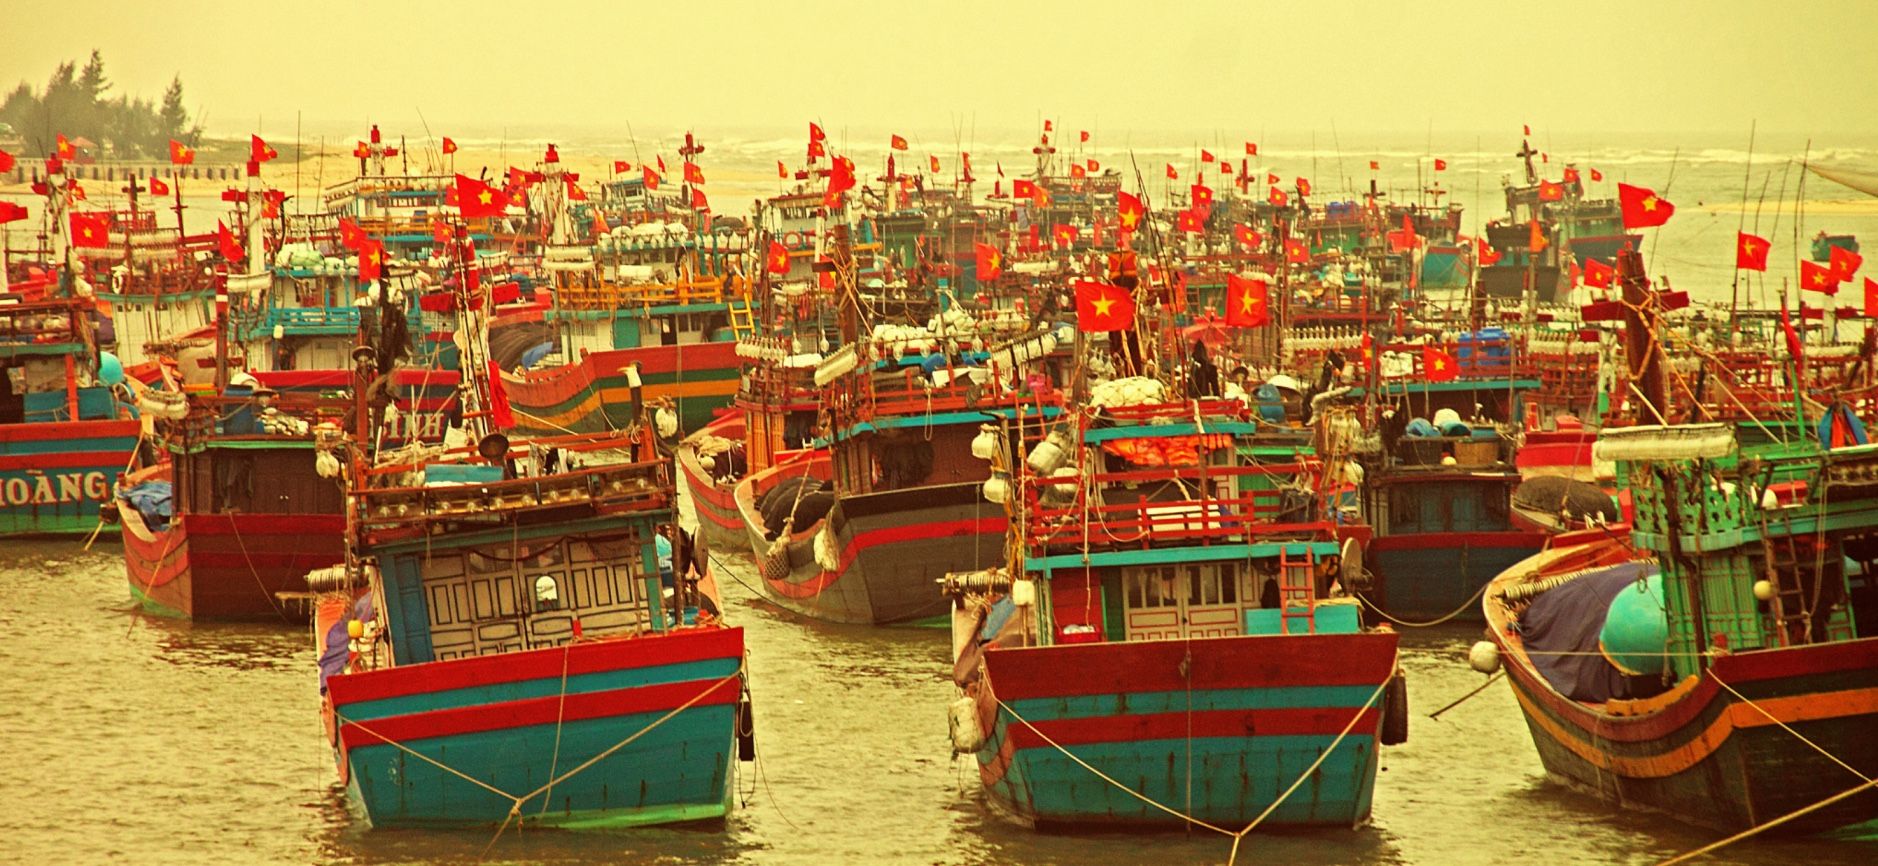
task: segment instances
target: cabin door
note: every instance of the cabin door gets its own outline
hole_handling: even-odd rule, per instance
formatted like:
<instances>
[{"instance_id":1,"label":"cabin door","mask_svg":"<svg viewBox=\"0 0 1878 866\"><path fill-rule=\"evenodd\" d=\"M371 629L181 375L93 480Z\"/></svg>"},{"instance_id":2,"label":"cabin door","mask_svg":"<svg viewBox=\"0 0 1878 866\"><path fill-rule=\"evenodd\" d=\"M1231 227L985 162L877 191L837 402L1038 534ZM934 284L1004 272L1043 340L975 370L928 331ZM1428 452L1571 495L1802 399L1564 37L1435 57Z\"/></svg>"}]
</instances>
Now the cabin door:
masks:
<instances>
[{"instance_id":1,"label":"cabin door","mask_svg":"<svg viewBox=\"0 0 1878 866\"><path fill-rule=\"evenodd\" d=\"M1128 640L1172 639L1239 635L1243 633L1238 574L1230 563L1189 563L1145 567L1126 570L1123 577L1124 615Z\"/></svg>"}]
</instances>

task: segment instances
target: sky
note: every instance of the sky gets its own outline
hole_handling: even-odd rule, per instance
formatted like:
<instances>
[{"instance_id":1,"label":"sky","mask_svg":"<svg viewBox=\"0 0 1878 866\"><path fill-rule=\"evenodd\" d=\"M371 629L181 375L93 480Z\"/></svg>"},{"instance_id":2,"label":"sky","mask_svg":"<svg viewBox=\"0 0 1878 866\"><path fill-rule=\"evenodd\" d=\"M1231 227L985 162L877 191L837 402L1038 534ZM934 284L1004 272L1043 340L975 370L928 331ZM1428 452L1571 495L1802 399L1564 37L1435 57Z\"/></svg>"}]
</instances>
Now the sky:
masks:
<instances>
[{"instance_id":1,"label":"sky","mask_svg":"<svg viewBox=\"0 0 1878 866\"><path fill-rule=\"evenodd\" d=\"M188 105L217 134L353 134L369 121L419 134L424 125L468 135L618 133L627 129L784 130L814 118L828 128L976 137L1035 129L1041 117L1115 137L1161 133L1420 136L1500 131L1526 124L1564 136L1723 134L1742 139L1751 121L1763 132L1847 143L1878 139L1878 3L1873 0L1633 0L1629 2L1287 2L940 2L476 2L274 2L7 0L0 83L43 83L55 63L100 49L117 90L158 98L173 74L182 76Z\"/></svg>"}]
</instances>

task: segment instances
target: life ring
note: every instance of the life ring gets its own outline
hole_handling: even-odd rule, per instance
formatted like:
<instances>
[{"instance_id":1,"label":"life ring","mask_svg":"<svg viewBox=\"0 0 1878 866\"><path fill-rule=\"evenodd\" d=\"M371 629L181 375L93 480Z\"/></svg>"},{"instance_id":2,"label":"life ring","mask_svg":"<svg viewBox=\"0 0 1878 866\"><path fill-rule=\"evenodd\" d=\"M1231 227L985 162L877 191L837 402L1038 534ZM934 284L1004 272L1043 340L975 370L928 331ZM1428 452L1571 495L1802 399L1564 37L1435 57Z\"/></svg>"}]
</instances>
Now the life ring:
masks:
<instances>
[{"instance_id":1,"label":"life ring","mask_svg":"<svg viewBox=\"0 0 1878 866\"><path fill-rule=\"evenodd\" d=\"M784 234L783 241L785 247L792 249L801 249L804 245L804 241L802 233L798 231L792 231Z\"/></svg>"}]
</instances>

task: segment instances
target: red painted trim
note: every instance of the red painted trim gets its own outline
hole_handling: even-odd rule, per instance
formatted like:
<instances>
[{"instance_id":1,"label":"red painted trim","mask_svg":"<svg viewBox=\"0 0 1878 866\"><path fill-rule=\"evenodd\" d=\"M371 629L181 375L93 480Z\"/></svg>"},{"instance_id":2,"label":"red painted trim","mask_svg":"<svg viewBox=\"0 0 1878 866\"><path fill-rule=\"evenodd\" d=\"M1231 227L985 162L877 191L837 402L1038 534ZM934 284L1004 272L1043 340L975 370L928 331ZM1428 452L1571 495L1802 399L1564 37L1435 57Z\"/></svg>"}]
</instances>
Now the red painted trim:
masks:
<instances>
[{"instance_id":1,"label":"red painted trim","mask_svg":"<svg viewBox=\"0 0 1878 866\"><path fill-rule=\"evenodd\" d=\"M71 451L35 454L0 454L0 471L10 471L40 469L84 468L108 470L108 474L114 477L122 470L132 449L128 448L87 451Z\"/></svg>"},{"instance_id":2,"label":"red painted trim","mask_svg":"<svg viewBox=\"0 0 1878 866\"><path fill-rule=\"evenodd\" d=\"M1031 720L1031 725L1014 722L1006 723L1007 736L1018 750L1049 747L1038 731L1064 746L1100 743L1121 743L1160 740L1183 740L1189 737L1234 737L1318 735L1335 737L1352 719L1354 707L1314 707L1273 709L1205 711L1042 720ZM1351 734L1357 736L1371 736L1376 730L1380 710L1374 707L1364 709Z\"/></svg>"},{"instance_id":3,"label":"red painted trim","mask_svg":"<svg viewBox=\"0 0 1878 866\"><path fill-rule=\"evenodd\" d=\"M988 534L1002 535L1008 528L1008 517L987 517L891 526L865 531L852 536L843 548L839 569L832 572L824 570L811 579L798 582L766 578L771 587L781 595L791 598L805 598L819 594L846 574L863 551L873 547L961 535Z\"/></svg>"},{"instance_id":4,"label":"red painted trim","mask_svg":"<svg viewBox=\"0 0 1878 866\"><path fill-rule=\"evenodd\" d=\"M1344 635L1258 636L991 649L985 656L986 667L1000 697L1006 701L1067 696L1123 694L1136 692L1307 686L1378 685L1393 672L1398 636L1391 631ZM1183 660L1191 678L1182 678Z\"/></svg>"},{"instance_id":5,"label":"red painted trim","mask_svg":"<svg viewBox=\"0 0 1878 866\"><path fill-rule=\"evenodd\" d=\"M1543 547L1548 536L1544 533L1529 531L1499 531L1495 532L1439 532L1387 535L1375 538L1371 550L1377 552L1384 552L1402 550L1457 549L1461 547L1480 548L1529 549L1536 552Z\"/></svg>"},{"instance_id":6,"label":"red painted trim","mask_svg":"<svg viewBox=\"0 0 1878 866\"><path fill-rule=\"evenodd\" d=\"M404 666L332 677L327 682L334 706L341 709L350 703L549 677L558 678L562 675L564 651L558 647ZM565 653L565 668L568 676L607 671L644 668L716 658L741 658L744 638L740 627L689 630L641 637L578 643Z\"/></svg>"},{"instance_id":7,"label":"red painted trim","mask_svg":"<svg viewBox=\"0 0 1878 866\"><path fill-rule=\"evenodd\" d=\"M353 749L387 742L451 736L545 724L579 721L670 710L708 691L693 707L733 704L741 691L735 678L658 684L609 691L555 695L491 705L470 706L374 720L362 723L372 731L368 732L358 724L343 724L340 734L344 748ZM393 668L406 672L412 668ZM332 677L329 685L340 678Z\"/></svg>"},{"instance_id":8,"label":"red painted trim","mask_svg":"<svg viewBox=\"0 0 1878 866\"><path fill-rule=\"evenodd\" d=\"M134 420L93 420L89 421L42 422L0 425L0 442L44 441L134 437L140 436L140 423ZM127 449L119 453L129 453Z\"/></svg>"}]
</instances>

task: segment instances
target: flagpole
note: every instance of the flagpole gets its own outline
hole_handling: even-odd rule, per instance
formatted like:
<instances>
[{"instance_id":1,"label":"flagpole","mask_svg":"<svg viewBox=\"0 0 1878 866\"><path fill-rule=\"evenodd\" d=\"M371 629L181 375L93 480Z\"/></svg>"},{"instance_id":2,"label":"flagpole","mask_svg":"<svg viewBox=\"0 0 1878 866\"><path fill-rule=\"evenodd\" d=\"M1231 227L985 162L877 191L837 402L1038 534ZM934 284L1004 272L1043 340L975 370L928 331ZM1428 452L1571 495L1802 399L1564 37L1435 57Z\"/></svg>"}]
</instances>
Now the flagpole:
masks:
<instances>
[{"instance_id":1,"label":"flagpole","mask_svg":"<svg viewBox=\"0 0 1878 866\"><path fill-rule=\"evenodd\" d=\"M1752 158L1755 139L1756 121L1751 119L1750 134L1746 164L1744 168L1744 182L1741 211L1739 217L1736 247L1737 252L1734 276L1731 286L1730 331L1731 337L1738 329L1737 318L1742 270L1740 266L1740 253L1741 235L1745 233L1746 215L1746 207L1751 185Z\"/></svg>"}]
</instances>

